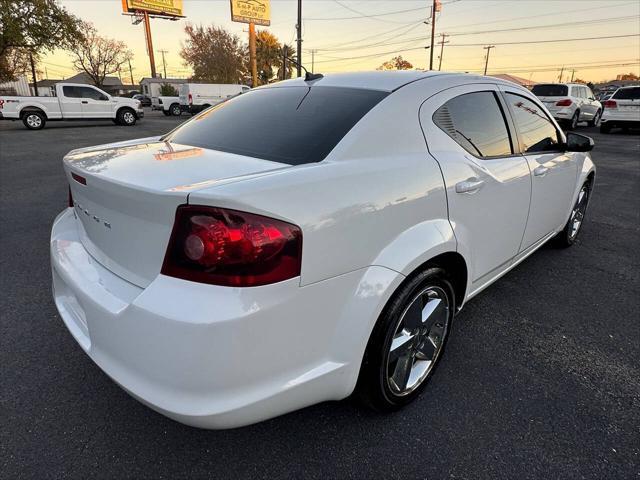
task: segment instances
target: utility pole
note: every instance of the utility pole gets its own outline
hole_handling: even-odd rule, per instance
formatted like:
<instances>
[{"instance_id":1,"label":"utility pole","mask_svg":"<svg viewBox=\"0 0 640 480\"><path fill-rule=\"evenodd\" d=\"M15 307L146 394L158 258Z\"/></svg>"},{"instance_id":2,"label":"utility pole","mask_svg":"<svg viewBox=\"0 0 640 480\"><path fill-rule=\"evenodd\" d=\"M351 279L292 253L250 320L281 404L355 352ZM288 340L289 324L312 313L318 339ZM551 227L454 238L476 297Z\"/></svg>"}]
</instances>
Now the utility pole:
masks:
<instances>
[{"instance_id":1,"label":"utility pole","mask_svg":"<svg viewBox=\"0 0 640 480\"><path fill-rule=\"evenodd\" d=\"M130 74L131 85L133 86L134 84L134 82L132 70L130 59L129 58L128 63Z\"/></svg>"},{"instance_id":2,"label":"utility pole","mask_svg":"<svg viewBox=\"0 0 640 480\"><path fill-rule=\"evenodd\" d=\"M145 11L143 14L144 18L145 34L147 49L150 61L151 75L152 78L156 78L156 69L154 53L152 42L151 31L150 27L149 14Z\"/></svg>"},{"instance_id":3,"label":"utility pole","mask_svg":"<svg viewBox=\"0 0 640 480\"><path fill-rule=\"evenodd\" d=\"M575 81L574 80L575 69L572 69L571 82Z\"/></svg>"},{"instance_id":4,"label":"utility pole","mask_svg":"<svg viewBox=\"0 0 640 480\"><path fill-rule=\"evenodd\" d=\"M312 58L312 63L311 65L312 69L312 73L314 73L314 72L315 54L317 50L313 49L309 52L311 52Z\"/></svg>"},{"instance_id":5,"label":"utility pole","mask_svg":"<svg viewBox=\"0 0 640 480\"><path fill-rule=\"evenodd\" d=\"M564 70L564 66L562 66L559 77L559 83L562 83L563 74Z\"/></svg>"},{"instance_id":6,"label":"utility pole","mask_svg":"<svg viewBox=\"0 0 640 480\"><path fill-rule=\"evenodd\" d=\"M446 43L449 43L449 41L445 41L446 37L450 35L443 33L441 35L441 43L440 41L441 47L441 51L439 61L439 65L438 69L440 72L441 68L443 55L444 44Z\"/></svg>"},{"instance_id":7,"label":"utility pole","mask_svg":"<svg viewBox=\"0 0 640 480\"><path fill-rule=\"evenodd\" d=\"M487 75L488 63L489 62L490 50L495 47L494 45L490 45L490 46L483 47L483 49L487 50L485 65L484 71L484 75Z\"/></svg>"},{"instance_id":8,"label":"utility pole","mask_svg":"<svg viewBox=\"0 0 640 480\"><path fill-rule=\"evenodd\" d=\"M256 47L256 38L255 23L249 23L249 51L250 61L252 80L252 88L256 88L258 86L257 75L257 70Z\"/></svg>"},{"instance_id":9,"label":"utility pole","mask_svg":"<svg viewBox=\"0 0 640 480\"><path fill-rule=\"evenodd\" d=\"M33 58L33 54L30 50L29 55L30 63L32 74L34 89L34 96L39 96L38 89L36 73L35 66Z\"/></svg>"},{"instance_id":10,"label":"utility pole","mask_svg":"<svg viewBox=\"0 0 640 480\"><path fill-rule=\"evenodd\" d=\"M167 78L166 67L165 58L165 54L169 52L166 50L158 50L159 54L160 52L162 56L163 67L164 75L165 80Z\"/></svg>"},{"instance_id":11,"label":"utility pole","mask_svg":"<svg viewBox=\"0 0 640 480\"><path fill-rule=\"evenodd\" d=\"M436 14L436 10L439 5L438 0L433 0L432 6L431 25L431 33L430 54L429 69L433 71L433 60L434 44L435 34Z\"/></svg>"},{"instance_id":12,"label":"utility pole","mask_svg":"<svg viewBox=\"0 0 640 480\"><path fill-rule=\"evenodd\" d=\"M297 19L297 23L296 27L297 33L297 77L301 77L302 52L302 40L301 36L302 26L302 0L298 0Z\"/></svg>"},{"instance_id":13,"label":"utility pole","mask_svg":"<svg viewBox=\"0 0 640 480\"><path fill-rule=\"evenodd\" d=\"M282 80L286 80L287 70L288 45L287 47L286 43L283 47L282 69Z\"/></svg>"}]
</instances>

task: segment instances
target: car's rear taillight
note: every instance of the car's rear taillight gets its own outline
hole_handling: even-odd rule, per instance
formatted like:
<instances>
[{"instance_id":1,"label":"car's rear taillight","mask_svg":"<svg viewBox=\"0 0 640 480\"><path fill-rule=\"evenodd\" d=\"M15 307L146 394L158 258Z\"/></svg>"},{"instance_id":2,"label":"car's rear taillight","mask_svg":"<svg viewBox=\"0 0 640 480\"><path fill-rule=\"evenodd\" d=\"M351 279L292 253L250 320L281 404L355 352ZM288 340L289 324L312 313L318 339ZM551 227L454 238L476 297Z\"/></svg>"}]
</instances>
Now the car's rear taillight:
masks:
<instances>
[{"instance_id":1,"label":"car's rear taillight","mask_svg":"<svg viewBox=\"0 0 640 480\"><path fill-rule=\"evenodd\" d=\"M227 286L244 287L264 285L283 281L300 275L302 247L302 234L299 227L283 221L251 213L204 206L181 205L177 210L175 222L161 271L165 275L196 282Z\"/></svg>"},{"instance_id":2,"label":"car's rear taillight","mask_svg":"<svg viewBox=\"0 0 640 480\"><path fill-rule=\"evenodd\" d=\"M192 98L192 94L189 93L188 96L188 103L191 104L192 104L193 100Z\"/></svg>"},{"instance_id":3,"label":"car's rear taillight","mask_svg":"<svg viewBox=\"0 0 640 480\"><path fill-rule=\"evenodd\" d=\"M572 104L572 100L570 99L564 99L557 102L556 101L556 106L560 106L565 107L569 106Z\"/></svg>"},{"instance_id":4,"label":"car's rear taillight","mask_svg":"<svg viewBox=\"0 0 640 480\"><path fill-rule=\"evenodd\" d=\"M69 185L68 190L68 207L74 207L74 202L71 190Z\"/></svg>"},{"instance_id":5,"label":"car's rear taillight","mask_svg":"<svg viewBox=\"0 0 640 480\"><path fill-rule=\"evenodd\" d=\"M604 108L615 109L617 108L617 102L613 100L608 100L603 103Z\"/></svg>"}]
</instances>

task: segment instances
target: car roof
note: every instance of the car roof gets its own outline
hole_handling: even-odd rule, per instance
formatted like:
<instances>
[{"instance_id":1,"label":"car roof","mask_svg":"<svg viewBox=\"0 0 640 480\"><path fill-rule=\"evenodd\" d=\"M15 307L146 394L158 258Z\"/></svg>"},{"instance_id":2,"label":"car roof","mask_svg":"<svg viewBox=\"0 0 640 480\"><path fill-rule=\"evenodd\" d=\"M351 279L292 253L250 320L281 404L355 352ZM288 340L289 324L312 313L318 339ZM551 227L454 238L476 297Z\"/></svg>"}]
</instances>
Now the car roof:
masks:
<instances>
[{"instance_id":1,"label":"car roof","mask_svg":"<svg viewBox=\"0 0 640 480\"><path fill-rule=\"evenodd\" d=\"M353 88L358 88L385 91L391 92L405 85L418 80L431 77L439 77L447 75L451 76L478 77L475 76L442 72L411 70L405 70L403 71L373 71L363 72L326 74L321 78L307 82L301 77L260 87L258 89L269 88L277 88L295 86L319 86Z\"/></svg>"}]
</instances>

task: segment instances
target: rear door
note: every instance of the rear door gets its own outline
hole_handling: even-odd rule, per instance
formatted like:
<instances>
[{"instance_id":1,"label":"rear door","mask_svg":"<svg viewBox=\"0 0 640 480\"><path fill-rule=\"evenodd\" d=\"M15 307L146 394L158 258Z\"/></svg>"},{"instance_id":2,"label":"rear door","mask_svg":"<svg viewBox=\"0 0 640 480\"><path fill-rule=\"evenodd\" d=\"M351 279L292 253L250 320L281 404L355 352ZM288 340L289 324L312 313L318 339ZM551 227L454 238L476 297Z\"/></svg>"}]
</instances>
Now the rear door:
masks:
<instances>
[{"instance_id":1,"label":"rear door","mask_svg":"<svg viewBox=\"0 0 640 480\"><path fill-rule=\"evenodd\" d=\"M511 138L508 117L497 87L493 84L476 84L451 88L429 98L421 107L420 119L430 153L437 160L442 172L447 191L449 218L459 243L466 249L472 265L470 269L473 285L477 288L509 266L511 259L517 255L525 228L529 208L531 181L527 161L514 150L515 140Z\"/></svg>"},{"instance_id":2,"label":"rear door","mask_svg":"<svg viewBox=\"0 0 640 480\"><path fill-rule=\"evenodd\" d=\"M62 93L63 97L58 97L61 110L62 110L63 118L82 118L83 111L82 110L82 100L80 91L75 90L80 87L70 86L62 86Z\"/></svg>"},{"instance_id":3,"label":"rear door","mask_svg":"<svg viewBox=\"0 0 640 480\"><path fill-rule=\"evenodd\" d=\"M516 129L518 140L518 147L525 157L531 171L531 203L528 221L521 248L523 250L534 244L561 226L566 222L578 174L575 154L564 151L564 138L561 132L538 103L523 92L509 87L501 87Z\"/></svg>"}]
</instances>

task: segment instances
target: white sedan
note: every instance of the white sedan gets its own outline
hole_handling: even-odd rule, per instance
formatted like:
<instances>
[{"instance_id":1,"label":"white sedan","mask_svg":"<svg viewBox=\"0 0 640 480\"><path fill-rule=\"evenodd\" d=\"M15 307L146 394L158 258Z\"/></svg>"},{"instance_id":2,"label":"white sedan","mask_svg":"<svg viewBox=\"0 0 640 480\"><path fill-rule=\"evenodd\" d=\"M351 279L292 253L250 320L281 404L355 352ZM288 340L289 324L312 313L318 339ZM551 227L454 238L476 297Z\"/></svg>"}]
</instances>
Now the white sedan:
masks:
<instances>
[{"instance_id":1,"label":"white sedan","mask_svg":"<svg viewBox=\"0 0 640 480\"><path fill-rule=\"evenodd\" d=\"M394 410L417 398L441 359L454 316L465 303L552 238L561 246L573 245L580 230L594 182L595 168L588 152L594 145L590 138L573 133L565 135L532 93L511 83L487 77L429 72L409 71L333 75L306 81L302 78L258 88L203 112L167 135L76 150L65 156L64 165L69 184L69 207L55 219L50 242L55 303L70 333L96 364L137 399L179 422L206 428L227 428L250 424L325 400L340 400L354 393L379 410Z\"/></svg>"}]
</instances>

